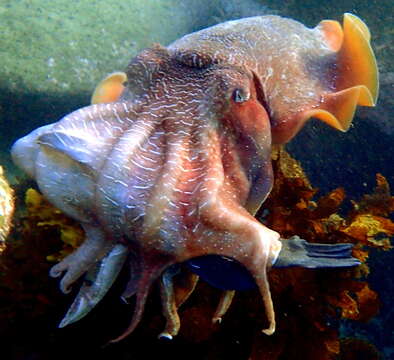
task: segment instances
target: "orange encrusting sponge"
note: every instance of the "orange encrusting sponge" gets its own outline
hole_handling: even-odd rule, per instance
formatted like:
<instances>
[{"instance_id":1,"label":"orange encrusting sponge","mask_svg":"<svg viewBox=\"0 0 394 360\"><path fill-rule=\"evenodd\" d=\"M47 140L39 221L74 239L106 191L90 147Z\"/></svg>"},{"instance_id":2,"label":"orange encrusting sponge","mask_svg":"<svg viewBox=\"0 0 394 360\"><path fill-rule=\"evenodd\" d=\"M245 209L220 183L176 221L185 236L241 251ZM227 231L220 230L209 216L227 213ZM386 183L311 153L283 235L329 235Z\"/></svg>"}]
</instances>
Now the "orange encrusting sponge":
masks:
<instances>
[{"instance_id":1,"label":"orange encrusting sponge","mask_svg":"<svg viewBox=\"0 0 394 360\"><path fill-rule=\"evenodd\" d=\"M318 118L339 130L343 131L347 131L352 121L357 105L368 106L374 106L377 100L379 84L377 63L372 49L370 45L370 33L368 28L363 21L353 14L344 13L343 31L337 22L326 20L321 22L320 26L324 34L327 44L332 50L337 51L337 73L335 83L336 92L324 94L322 96L321 103L318 108L312 109L304 113L305 118L313 117Z\"/></svg>"}]
</instances>

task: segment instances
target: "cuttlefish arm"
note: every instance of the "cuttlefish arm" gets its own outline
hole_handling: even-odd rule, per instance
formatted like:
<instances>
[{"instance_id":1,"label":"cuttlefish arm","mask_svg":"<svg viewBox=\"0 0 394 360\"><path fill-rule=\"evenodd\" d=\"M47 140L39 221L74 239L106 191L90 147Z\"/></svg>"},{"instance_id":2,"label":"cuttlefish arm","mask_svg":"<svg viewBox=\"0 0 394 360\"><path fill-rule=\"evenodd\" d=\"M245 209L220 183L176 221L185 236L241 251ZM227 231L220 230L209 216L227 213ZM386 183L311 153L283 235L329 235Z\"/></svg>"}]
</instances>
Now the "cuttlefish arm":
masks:
<instances>
[{"instance_id":1,"label":"cuttlefish arm","mask_svg":"<svg viewBox=\"0 0 394 360\"><path fill-rule=\"evenodd\" d=\"M83 283L78 292L78 293L69 309L59 325L60 328L64 327L77 321L84 317L99 303L109 290L116 279L126 260L129 250L123 244L116 244L104 257L89 267L84 277ZM127 79L125 72L115 72L105 77L96 87L91 98L91 103L96 104L113 102L118 100L124 88L124 84ZM70 155L72 158L76 158L81 163L88 163L89 159L84 151L79 153L74 150ZM62 150L69 154L69 149L64 146L65 142L61 139L60 135L57 135L57 149L59 148L59 144L63 145ZM51 274L55 274L56 266L51 270Z\"/></svg>"},{"instance_id":2,"label":"cuttlefish arm","mask_svg":"<svg viewBox=\"0 0 394 360\"><path fill-rule=\"evenodd\" d=\"M226 312L234 295L234 284L240 284L237 290L246 290L255 286L254 281L244 269L232 259L213 255L190 260L186 264L193 273L183 271L175 265L166 270L161 277L161 295L163 307L163 312L167 320L165 329L158 337L172 339L179 331L180 323L177 310L192 293L198 280L197 274L217 288L228 290L224 292L213 319L214 323L219 321ZM105 295L117 277L126 260L128 249L119 243L113 248L111 252L100 261L85 275L83 283L74 301L58 327L64 327L81 319L89 313ZM350 267L360 265L359 261L351 256L352 244L329 244L309 243L297 236L287 239L281 239L282 247L278 257L272 267L278 268L298 266L308 268L331 268ZM180 281L174 282L174 276L182 277ZM230 278L221 276L229 273L234 275Z\"/></svg>"},{"instance_id":3,"label":"cuttlefish arm","mask_svg":"<svg viewBox=\"0 0 394 360\"><path fill-rule=\"evenodd\" d=\"M86 274L82 285L77 295L69 309L59 325L60 328L64 327L79 320L88 314L106 294L117 277L125 262L127 257L128 251L127 247L121 244L117 244L107 255L93 266Z\"/></svg>"},{"instance_id":4,"label":"cuttlefish arm","mask_svg":"<svg viewBox=\"0 0 394 360\"><path fill-rule=\"evenodd\" d=\"M197 275L216 288L223 290L215 312L212 317L213 323L220 322L231 304L236 291L256 289L256 283L246 268L232 258L214 255L209 255L189 260L186 265L191 272L182 271L180 267L171 267L161 276L161 289L163 313L167 319L165 329L158 338L172 339L179 332L180 324L177 309L191 293L198 279ZM351 253L353 244L330 244L310 243L296 236L286 239L281 239L282 247L275 261L272 265L273 268L296 267L303 267L312 269L319 268L340 268L357 266L361 264L359 260L353 257ZM182 302L177 301L176 293L179 288L178 284L173 281L176 276L181 276L187 280L189 291L183 294Z\"/></svg>"}]
</instances>

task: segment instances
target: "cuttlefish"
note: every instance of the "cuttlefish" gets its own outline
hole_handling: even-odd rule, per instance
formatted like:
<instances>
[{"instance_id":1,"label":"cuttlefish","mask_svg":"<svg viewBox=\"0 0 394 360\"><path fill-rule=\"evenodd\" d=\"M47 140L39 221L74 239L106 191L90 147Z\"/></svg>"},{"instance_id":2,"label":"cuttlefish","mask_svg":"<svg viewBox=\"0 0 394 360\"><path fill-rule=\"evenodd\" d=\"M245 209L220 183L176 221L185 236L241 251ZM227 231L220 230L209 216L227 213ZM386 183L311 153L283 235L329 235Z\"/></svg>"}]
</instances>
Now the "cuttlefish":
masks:
<instances>
[{"instance_id":1,"label":"cuttlefish","mask_svg":"<svg viewBox=\"0 0 394 360\"><path fill-rule=\"evenodd\" d=\"M13 144L12 155L15 163L36 181L43 195L55 206L80 223L86 234L85 243L51 269L50 276L61 276L60 289L67 294L75 281L84 276L80 291L60 325L65 326L85 316L102 298L111 286L123 265L128 267L131 276L122 297L137 296L131 325L115 341L122 339L134 330L141 318L150 288L157 279L160 283L163 311L167 321L161 336L171 338L178 333L180 325L177 309L191 293L199 276L225 290L213 318L220 321L230 303L235 289L256 286L261 294L268 322L264 333L271 334L275 331L275 318L267 274L271 267L302 266L310 268L355 266L360 263L351 256L351 244L311 244L296 236L285 240L254 217L272 189L271 149L273 144L284 144L293 138L309 118L317 118L343 132L349 128L357 105L375 106L378 92L378 72L367 26L355 15L345 14L342 26L336 21L324 20L311 30L297 21L277 16L260 16L225 22L185 36L166 47L156 45L142 51L132 59L125 72L113 73L100 83L93 94L92 105L76 110L55 123L38 128ZM231 273L238 274L249 282L244 286L232 285Z\"/></svg>"}]
</instances>

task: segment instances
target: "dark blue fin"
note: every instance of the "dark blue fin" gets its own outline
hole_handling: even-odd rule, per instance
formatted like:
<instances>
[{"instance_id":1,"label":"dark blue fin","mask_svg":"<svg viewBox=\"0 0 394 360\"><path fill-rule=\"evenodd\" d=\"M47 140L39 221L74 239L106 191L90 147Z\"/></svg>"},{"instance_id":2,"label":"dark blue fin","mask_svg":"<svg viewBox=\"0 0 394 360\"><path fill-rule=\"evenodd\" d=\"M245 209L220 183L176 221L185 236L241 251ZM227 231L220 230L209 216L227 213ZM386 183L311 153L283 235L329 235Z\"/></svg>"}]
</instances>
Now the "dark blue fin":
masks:
<instances>
[{"instance_id":1,"label":"dark blue fin","mask_svg":"<svg viewBox=\"0 0 394 360\"><path fill-rule=\"evenodd\" d=\"M353 244L326 244L310 243L296 236L294 236L289 239L281 239L283 245L276 261L272 266L276 268L280 268L298 266L308 268L338 268L351 267L360 265L360 261L352 257L351 252ZM256 287L254 280L245 267L233 259L222 256L214 255L201 256L203 257L194 258L186 262L189 269L198 275L205 281L217 288L227 290L248 290Z\"/></svg>"}]
</instances>

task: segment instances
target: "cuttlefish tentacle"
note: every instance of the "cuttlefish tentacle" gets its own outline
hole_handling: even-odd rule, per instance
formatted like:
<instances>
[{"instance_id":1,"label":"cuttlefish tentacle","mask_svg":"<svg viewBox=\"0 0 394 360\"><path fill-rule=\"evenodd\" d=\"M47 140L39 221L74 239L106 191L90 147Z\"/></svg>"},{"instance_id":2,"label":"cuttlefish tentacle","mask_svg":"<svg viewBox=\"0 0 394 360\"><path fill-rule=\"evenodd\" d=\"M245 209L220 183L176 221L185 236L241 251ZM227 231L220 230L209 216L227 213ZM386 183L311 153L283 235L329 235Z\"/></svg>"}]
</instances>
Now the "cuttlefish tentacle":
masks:
<instances>
[{"instance_id":1,"label":"cuttlefish tentacle","mask_svg":"<svg viewBox=\"0 0 394 360\"><path fill-rule=\"evenodd\" d=\"M233 186L231 177L227 176L233 172L225 169L222 162L220 138L215 130L211 129L202 137L206 150L206 175L201 179L202 183L199 192L198 212L201 223L209 230L201 235L207 237L199 255L214 254L230 257L236 260L245 266L254 278L262 296L270 326L263 331L268 334L273 334L275 327L275 317L267 277L267 270L280 251L281 245L279 238L279 234L267 228L260 223L241 206L242 200L247 194L238 188Z\"/></svg>"},{"instance_id":2,"label":"cuttlefish tentacle","mask_svg":"<svg viewBox=\"0 0 394 360\"><path fill-rule=\"evenodd\" d=\"M133 279L134 283L129 283L127 288L131 289L130 293L136 293L136 305L133 318L129 326L121 336L112 341L117 342L134 330L140 320L151 284L160 276L161 272L175 262L175 255L171 250L171 239L165 238L161 229L161 224L172 202L172 193L176 192L177 180L183 170L182 165L185 161L187 137L179 137L179 134L167 128L166 118L159 121L146 121L143 126L151 132L144 138L141 125L138 129L143 141L139 142L134 139L135 149L129 147L123 151L123 142L119 141L113 157L120 157L116 163L116 169L111 169L111 174L115 174L123 182L122 173L118 171L132 158L136 170L140 169L137 177L142 180L145 172L155 172L151 187L146 183L137 186L146 192L140 192L147 197L145 201L150 205L143 209L140 204L142 196L137 197L135 193L130 197L124 196L124 191L106 192L105 197L111 197L111 203L119 203L126 198L126 211L122 216L132 218L132 213L143 212L144 216L135 221L142 221L142 225L139 231L133 230L135 237L139 239L140 264L136 266L141 269L140 275ZM176 315L176 305L173 292L168 299L163 300L164 312L167 312L169 321L168 326L173 328L169 332L177 332L177 325L172 326ZM152 254L156 253L161 246L163 249L162 254L168 252L169 256L164 260L160 256L152 261ZM171 281L166 273L162 276L166 284L166 291L170 291ZM127 167L128 182L138 174L134 173L130 178L131 166ZM111 223L116 225L116 219L112 216L115 212L111 211ZM135 150L140 151L140 156L136 156ZM124 144L130 144L129 139ZM106 210L111 205L107 203ZM116 196L122 193L121 198ZM169 309L171 305L175 309Z\"/></svg>"},{"instance_id":3,"label":"cuttlefish tentacle","mask_svg":"<svg viewBox=\"0 0 394 360\"><path fill-rule=\"evenodd\" d=\"M105 165L105 157L98 156L98 152L108 155L112 149L113 143L134 121L136 114L130 106L122 103L110 105L106 104L95 105L81 109L63 118L57 125L52 128L50 133L41 131L38 135L37 141L41 150L37 156L36 176L42 179L40 188L47 198L60 207L70 216L81 222L81 224L85 231L86 240L78 249L52 268L50 272L51 276L59 276L62 272L67 271L60 283L62 291L68 292L71 284L109 252L119 239L119 234L115 232L109 238L97 223L97 217L91 213L95 211L97 200L95 195L97 182L101 168ZM83 128L85 136L81 138L79 128ZM58 188L62 188L62 192L59 196ZM47 173L51 170L50 177ZM101 121L105 118L105 122Z\"/></svg>"},{"instance_id":4,"label":"cuttlefish tentacle","mask_svg":"<svg viewBox=\"0 0 394 360\"><path fill-rule=\"evenodd\" d=\"M199 280L199 276L189 271L181 271L181 273L176 277L175 282L175 292L174 290L175 297L175 301L178 309L183 303L187 301L187 300L193 292Z\"/></svg>"},{"instance_id":5,"label":"cuttlefish tentacle","mask_svg":"<svg viewBox=\"0 0 394 360\"><path fill-rule=\"evenodd\" d=\"M177 309L187 300L194 290L199 278L196 274L186 271L181 268L172 266L164 272L161 278L160 287L161 298L163 313L166 319L166 324L164 329L159 336L159 338L164 338L171 339L178 334L180 326L180 321Z\"/></svg>"},{"instance_id":6,"label":"cuttlefish tentacle","mask_svg":"<svg viewBox=\"0 0 394 360\"><path fill-rule=\"evenodd\" d=\"M138 281L137 289L136 294L136 301L134 310L131 322L125 331L121 335L114 339L110 341L112 343L117 342L123 339L133 332L139 323L142 317L147 299L152 285L155 280L160 276L167 267L171 265L171 262L167 260L163 260L155 259L154 263L149 262L143 263L142 267L144 269Z\"/></svg>"},{"instance_id":7,"label":"cuttlefish tentacle","mask_svg":"<svg viewBox=\"0 0 394 360\"><path fill-rule=\"evenodd\" d=\"M247 236L253 240L249 243L255 242L264 244L268 249L259 248L267 258L262 257L253 271L258 279L270 322L272 322L274 317L265 273L267 267L280 250L280 243L274 244L279 235L265 228L254 219L240 204L245 203L249 204L251 208L255 207L255 195L250 198L250 178L257 182L262 181L267 185L261 187L259 195L265 198L272 186L272 176L264 176L272 173L271 164L268 160L269 152L265 152L266 145L270 146L270 137L263 133L269 126L269 120L263 108L255 102L255 93L253 91L244 108L240 105L234 105L222 121L218 122L219 127L224 126L229 128L222 137L217 135L215 121L209 126L200 130L194 142L189 139L185 140L189 145L188 162L184 155L171 162L173 172L179 172L179 168L187 168L190 172L189 178L185 173L176 175L177 182L169 187L165 184L160 184L168 189L166 199L170 199L174 188L183 189L185 193L190 193L184 184L189 183L191 179L199 178L199 184L192 192L197 190L195 198L199 199L198 203L188 205L196 207L189 212L196 220L191 230L184 240L185 244L193 248L193 256L215 253L234 257L245 265L244 253L237 257L237 249L239 245L230 243L228 239L222 239L222 233L215 239L204 241L204 245L200 249L196 249L195 244L199 237L206 238L218 231L238 236L241 228L250 227L254 228ZM169 301L174 292L169 277L166 277L167 283L164 302L166 316L168 320L164 334L168 337L175 335L179 327L179 322L174 301ZM247 148L250 162L234 157L233 147L238 145L236 139L241 134L245 135L240 146ZM222 299L214 317L219 318L224 314L231 302L231 292ZM166 219L167 227L162 223L161 229L167 229L176 228L178 223L183 223L176 217L171 221L167 213ZM257 153L262 163L258 168L252 170L245 178L243 169L249 169ZM266 333L271 333L275 327L272 323ZM187 197L183 196L181 204L188 204ZM252 114L254 123L245 122ZM199 226L206 229L200 233L196 230ZM191 163L190 158L198 159L195 164ZM246 257L253 256L248 253ZM179 150L181 155L182 145ZM163 193L158 190L158 195ZM194 220L189 220L192 225ZM261 230L265 235L260 235ZM171 202L175 202L176 196ZM158 206L152 208L158 210ZM205 243L211 244L211 248ZM229 130L235 128L233 132ZM198 150L202 148L204 152Z\"/></svg>"},{"instance_id":8,"label":"cuttlefish tentacle","mask_svg":"<svg viewBox=\"0 0 394 360\"><path fill-rule=\"evenodd\" d=\"M231 305L233 299L235 294L235 290L227 290L222 292L218 305L212 318L212 322L215 323L219 323L222 321L222 317L224 316Z\"/></svg>"},{"instance_id":9,"label":"cuttlefish tentacle","mask_svg":"<svg viewBox=\"0 0 394 360\"><path fill-rule=\"evenodd\" d=\"M106 294L116 279L126 260L129 251L123 244L117 244L105 257L92 266L85 276L84 281L75 299L59 325L60 328L64 327L79 320L88 314Z\"/></svg>"},{"instance_id":10,"label":"cuttlefish tentacle","mask_svg":"<svg viewBox=\"0 0 394 360\"><path fill-rule=\"evenodd\" d=\"M275 318L273 305L271 297L267 275L267 271L271 266L273 259L279 254L281 246L279 239L279 234L263 226L241 208L235 211L234 204L227 204L220 199L218 201L212 202L210 206L207 206L205 213L209 216L209 223L214 226L215 230L234 235L226 237L222 248L218 248L217 244L206 249L213 253L230 257L243 264L253 277L261 294L270 326L262 331L270 336L275 330ZM240 244L233 238L237 235L242 238L242 244ZM221 225L215 225L216 221Z\"/></svg>"},{"instance_id":11,"label":"cuttlefish tentacle","mask_svg":"<svg viewBox=\"0 0 394 360\"><path fill-rule=\"evenodd\" d=\"M161 277L160 290L162 306L162 312L166 319L166 325L164 330L160 333L159 338L166 338L171 340L178 333L180 326L180 321L179 316L177 310L178 307L175 299L175 295L174 282L173 277L178 274L179 270L171 267L165 271Z\"/></svg>"},{"instance_id":12,"label":"cuttlefish tentacle","mask_svg":"<svg viewBox=\"0 0 394 360\"><path fill-rule=\"evenodd\" d=\"M128 302L128 299L136 294L139 280L142 272L141 265L141 260L140 262L138 251L131 250L129 254L128 259L129 265L128 263L128 268L129 274L128 281L124 290L120 298L126 303Z\"/></svg>"},{"instance_id":13,"label":"cuttlefish tentacle","mask_svg":"<svg viewBox=\"0 0 394 360\"><path fill-rule=\"evenodd\" d=\"M177 211L174 207L177 202L177 197L183 194L185 183L187 188L193 188L195 181L191 180L195 175L192 163L187 160L191 157L190 150L191 136L189 131L170 129L168 119L163 119L161 124L156 126L157 141L161 142L162 164L156 159L155 164L161 164L155 185L149 196L149 205L145 210L145 214L143 222L143 230L140 235L143 242L147 247L142 251L148 255L155 248L164 247L163 252L173 253L174 259L177 255L171 242L176 240L168 236L162 226L164 219L172 219L177 216ZM171 338L179 332L179 318L177 310L181 303L186 300L193 290L198 277L192 275L187 283L186 290L180 295L174 288L173 278L175 274L168 268L161 277L161 290L163 313L167 320L165 330L161 333L161 337ZM187 204L188 198L184 197L182 203ZM159 149L155 149L156 154L160 159ZM181 221L175 221L173 230ZM137 290L137 300L139 290L133 285L129 285ZM187 125L187 117L183 121ZM139 320L135 317L133 323ZM130 331L134 324L126 332ZM154 141L151 136L150 142Z\"/></svg>"}]
</instances>

